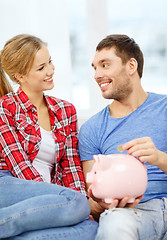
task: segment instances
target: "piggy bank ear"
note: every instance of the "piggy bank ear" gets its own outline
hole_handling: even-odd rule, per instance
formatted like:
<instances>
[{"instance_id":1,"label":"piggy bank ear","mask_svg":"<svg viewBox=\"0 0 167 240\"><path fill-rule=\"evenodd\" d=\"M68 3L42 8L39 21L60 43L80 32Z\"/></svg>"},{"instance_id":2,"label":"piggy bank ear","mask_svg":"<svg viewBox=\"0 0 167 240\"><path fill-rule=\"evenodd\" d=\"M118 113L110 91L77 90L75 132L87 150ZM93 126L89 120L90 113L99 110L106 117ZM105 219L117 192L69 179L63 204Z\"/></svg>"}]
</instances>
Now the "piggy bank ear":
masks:
<instances>
[{"instance_id":1,"label":"piggy bank ear","mask_svg":"<svg viewBox=\"0 0 167 240\"><path fill-rule=\"evenodd\" d=\"M94 155L93 158L95 163L99 163L100 161L99 155Z\"/></svg>"},{"instance_id":2,"label":"piggy bank ear","mask_svg":"<svg viewBox=\"0 0 167 240\"><path fill-rule=\"evenodd\" d=\"M102 163L101 160L101 156L104 156L100 154L99 155L95 155L93 156L94 162L94 171L96 169L97 170L101 170L101 166L102 168L101 163Z\"/></svg>"}]
</instances>

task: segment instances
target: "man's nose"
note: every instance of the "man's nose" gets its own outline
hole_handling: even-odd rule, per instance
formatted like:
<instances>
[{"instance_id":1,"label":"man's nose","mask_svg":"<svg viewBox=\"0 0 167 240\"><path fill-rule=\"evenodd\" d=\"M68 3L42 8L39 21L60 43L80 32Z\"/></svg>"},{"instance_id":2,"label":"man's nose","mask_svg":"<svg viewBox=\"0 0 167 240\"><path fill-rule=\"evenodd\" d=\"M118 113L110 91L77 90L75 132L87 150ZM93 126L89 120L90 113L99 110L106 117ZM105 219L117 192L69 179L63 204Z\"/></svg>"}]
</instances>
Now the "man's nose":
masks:
<instances>
[{"instance_id":1,"label":"man's nose","mask_svg":"<svg viewBox=\"0 0 167 240\"><path fill-rule=\"evenodd\" d=\"M94 76L95 80L97 80L103 76L102 73L102 71L98 68L96 68Z\"/></svg>"}]
</instances>

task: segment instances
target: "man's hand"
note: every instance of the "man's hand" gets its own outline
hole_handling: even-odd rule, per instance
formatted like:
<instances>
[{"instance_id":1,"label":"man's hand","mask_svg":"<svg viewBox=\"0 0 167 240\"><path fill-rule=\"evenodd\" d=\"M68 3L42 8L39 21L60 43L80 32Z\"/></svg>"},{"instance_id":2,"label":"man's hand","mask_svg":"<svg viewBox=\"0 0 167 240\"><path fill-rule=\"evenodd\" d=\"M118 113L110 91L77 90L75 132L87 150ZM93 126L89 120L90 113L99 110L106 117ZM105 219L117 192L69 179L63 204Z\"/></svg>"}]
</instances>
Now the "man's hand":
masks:
<instances>
[{"instance_id":1,"label":"man's hand","mask_svg":"<svg viewBox=\"0 0 167 240\"><path fill-rule=\"evenodd\" d=\"M134 157L138 157L139 160L145 162L146 162L151 165L155 165L158 163L159 159L159 153L150 137L143 137L141 138L135 139L128 142L122 145L123 150L127 150L128 154L132 154Z\"/></svg>"},{"instance_id":2,"label":"man's hand","mask_svg":"<svg viewBox=\"0 0 167 240\"><path fill-rule=\"evenodd\" d=\"M141 138L135 139L128 142L122 145L123 150L127 150L128 155L129 154L131 154L135 157L138 157L139 160L143 162L147 162L148 164L157 166L158 167L163 171L166 173L167 173L167 154L157 149L154 144L150 137L143 137Z\"/></svg>"}]
</instances>

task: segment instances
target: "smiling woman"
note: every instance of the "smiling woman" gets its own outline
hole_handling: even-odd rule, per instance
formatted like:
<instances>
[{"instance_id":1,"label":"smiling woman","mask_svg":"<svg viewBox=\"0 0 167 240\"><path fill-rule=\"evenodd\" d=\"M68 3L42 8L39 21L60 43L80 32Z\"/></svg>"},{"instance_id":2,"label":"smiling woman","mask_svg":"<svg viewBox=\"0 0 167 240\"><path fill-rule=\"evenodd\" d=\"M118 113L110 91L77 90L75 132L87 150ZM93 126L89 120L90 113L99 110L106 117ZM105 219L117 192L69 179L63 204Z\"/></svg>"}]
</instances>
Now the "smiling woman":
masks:
<instances>
[{"instance_id":1,"label":"smiling woman","mask_svg":"<svg viewBox=\"0 0 167 240\"><path fill-rule=\"evenodd\" d=\"M53 78L54 70L54 66L52 62L47 48L45 44L43 44L41 48L42 49L39 49L35 56L33 64L30 70L26 75L19 74L18 73L17 78L21 86L22 90L24 90L28 95L33 92L37 92L37 93L52 89L54 87Z\"/></svg>"},{"instance_id":2,"label":"smiling woman","mask_svg":"<svg viewBox=\"0 0 167 240\"><path fill-rule=\"evenodd\" d=\"M14 37L7 42L1 52L0 58L2 82L5 90L0 92L4 93L13 89L6 87L4 70L12 80L17 82L20 86L17 92L11 92L0 98L0 209L0 238L20 239L24 240L35 239L59 239L76 240L81 239L94 240L96 233L97 223L88 219L90 212L90 207L86 197L85 184L77 148L78 144L77 122L76 111L74 106L68 102L54 97L46 96L43 91L52 89L54 85L53 81L54 67L46 44L40 39L31 35L22 34Z\"/></svg>"}]
</instances>

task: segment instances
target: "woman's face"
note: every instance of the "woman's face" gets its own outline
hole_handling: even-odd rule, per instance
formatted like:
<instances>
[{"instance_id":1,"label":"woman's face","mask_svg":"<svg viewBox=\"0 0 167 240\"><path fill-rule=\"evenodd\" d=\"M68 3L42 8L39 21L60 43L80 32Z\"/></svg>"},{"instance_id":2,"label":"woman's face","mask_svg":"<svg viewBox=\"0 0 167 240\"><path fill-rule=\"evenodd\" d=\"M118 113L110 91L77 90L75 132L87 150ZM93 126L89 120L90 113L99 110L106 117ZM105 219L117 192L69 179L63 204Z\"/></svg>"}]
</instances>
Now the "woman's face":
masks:
<instances>
[{"instance_id":1,"label":"woman's face","mask_svg":"<svg viewBox=\"0 0 167 240\"><path fill-rule=\"evenodd\" d=\"M36 53L32 67L29 72L25 75L21 76L19 80L21 88L26 92L26 93L31 92L31 95L34 91L36 93L41 92L52 89L54 86L53 79L54 69L55 69L53 64L48 50L46 46L42 44L42 48Z\"/></svg>"}]
</instances>

